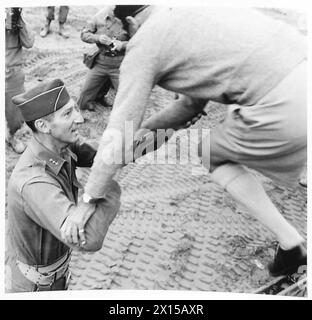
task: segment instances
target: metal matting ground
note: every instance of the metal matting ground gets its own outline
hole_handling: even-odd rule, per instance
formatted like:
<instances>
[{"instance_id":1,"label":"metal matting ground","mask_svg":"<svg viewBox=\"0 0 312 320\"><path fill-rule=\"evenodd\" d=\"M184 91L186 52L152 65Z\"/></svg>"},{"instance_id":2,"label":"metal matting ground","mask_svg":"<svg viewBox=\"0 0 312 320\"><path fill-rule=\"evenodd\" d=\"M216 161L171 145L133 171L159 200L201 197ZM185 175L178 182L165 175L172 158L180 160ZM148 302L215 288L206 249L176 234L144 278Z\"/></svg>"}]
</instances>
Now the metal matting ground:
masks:
<instances>
[{"instance_id":1,"label":"metal matting ground","mask_svg":"<svg viewBox=\"0 0 312 320\"><path fill-rule=\"evenodd\" d=\"M99 252L92 254L77 252L73 255L71 268L73 276L69 289L166 289L235 292L252 292L272 280L267 271L266 264L272 259L276 243L269 232L237 206L227 193L211 181L208 171L199 165L151 165L153 154L151 154L124 168L117 179L122 189L121 208L106 237L103 248ZM300 186L291 190L274 185L260 175L270 196L283 215L306 237L306 190ZM83 184L89 172L85 168L79 174ZM186 136L187 131L183 129L172 138ZM173 145L169 140L169 149Z\"/></svg>"},{"instance_id":2,"label":"metal matting ground","mask_svg":"<svg viewBox=\"0 0 312 320\"><path fill-rule=\"evenodd\" d=\"M205 169L197 165L153 165L150 154L137 162L124 168L117 179L122 188L122 206L105 239L103 248L97 254L74 252L71 264L72 278L69 289L166 289L235 292L254 292L274 280L269 276L265 267L267 262L273 258L275 241L272 235L234 203L228 194L210 180L210 176ZM63 79L72 96L77 100L87 72L82 60L84 49L81 45L78 32L85 21L85 17L79 17L79 8L71 10L72 37L68 41L54 35L43 39L37 38L34 48L25 53L27 62L25 65L26 87L30 87L40 81L59 77ZM306 189L299 186L292 189L285 189L260 176L270 196L285 217L306 237L307 210L306 205ZM98 139L105 128L111 108L102 108L92 112L84 111L86 122L80 130L81 135L90 139ZM156 87L153 91L146 113L147 117L167 105L174 96L170 93ZM224 117L225 107L218 104L210 104L208 114L194 127L211 128ZM19 157L6 148L6 181ZM43 9L32 9L26 12L44 20ZM81 170L77 173L84 184L88 174L88 170ZM187 131L182 129L175 137L185 138ZM33 22L38 34L40 27L34 17ZM293 293L293 288L289 288L287 294Z\"/></svg>"}]
</instances>

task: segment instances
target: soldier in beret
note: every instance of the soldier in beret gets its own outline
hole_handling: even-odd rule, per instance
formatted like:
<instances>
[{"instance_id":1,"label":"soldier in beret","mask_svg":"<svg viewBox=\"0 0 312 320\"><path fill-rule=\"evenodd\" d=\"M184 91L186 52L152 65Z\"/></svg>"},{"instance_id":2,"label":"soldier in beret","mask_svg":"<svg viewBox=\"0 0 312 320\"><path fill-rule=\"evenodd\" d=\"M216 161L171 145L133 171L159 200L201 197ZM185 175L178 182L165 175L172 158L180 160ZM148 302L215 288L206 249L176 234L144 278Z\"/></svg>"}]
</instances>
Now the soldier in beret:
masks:
<instances>
[{"instance_id":1,"label":"soldier in beret","mask_svg":"<svg viewBox=\"0 0 312 320\"><path fill-rule=\"evenodd\" d=\"M261 183L247 168L254 169L288 187L298 183L298 178L307 158L306 120L307 116L307 83L306 79L307 61L307 51L306 40L297 30L281 22L275 21L254 9L218 8L193 8L116 5L114 15L123 22L130 36L125 57L120 68L120 82L111 115L99 147L103 151L96 156L85 190L87 196L96 198L105 194L115 171L119 169L120 164L111 162L112 157L126 149L131 149L125 139L115 149L111 149L113 132L125 137L125 124L129 121L133 122L135 130L142 128L153 130L161 128L175 128L190 120L204 109L209 101L228 105L228 114L223 122L214 127L198 145L198 153L205 167L210 170L212 179L222 187L255 218L274 234L279 243L274 260L267 267L273 276L291 274L307 262L306 244L304 238L282 215L266 193ZM180 95L173 103L143 122L148 99L156 84Z\"/></svg>"},{"instance_id":2,"label":"soldier in beret","mask_svg":"<svg viewBox=\"0 0 312 320\"><path fill-rule=\"evenodd\" d=\"M114 17L113 10L114 6L107 6L98 12L87 24L83 29L81 33L81 40L87 43L96 44L98 50L93 59L93 63L89 70L79 98L77 102L81 110L87 109L93 112L97 101L105 105L105 97L111 86L116 90L117 90L119 79L119 68L125 53L126 46L129 38L120 21Z\"/></svg>"},{"instance_id":3,"label":"soldier in beret","mask_svg":"<svg viewBox=\"0 0 312 320\"><path fill-rule=\"evenodd\" d=\"M78 202L78 190L80 186L75 174L76 167L88 167L92 165L96 150L85 143L79 143L78 128L83 119L76 104L70 97L62 81L57 79L39 85L20 95L13 97L13 102L19 109L26 123L33 132L33 137L14 169L8 184L8 226L6 280L6 292L21 292L55 290L66 290L70 273L68 269L72 248L88 251L96 251L100 249L109 226L113 220L119 208L120 188L114 180L105 198L91 201L84 199Z\"/></svg>"}]
</instances>

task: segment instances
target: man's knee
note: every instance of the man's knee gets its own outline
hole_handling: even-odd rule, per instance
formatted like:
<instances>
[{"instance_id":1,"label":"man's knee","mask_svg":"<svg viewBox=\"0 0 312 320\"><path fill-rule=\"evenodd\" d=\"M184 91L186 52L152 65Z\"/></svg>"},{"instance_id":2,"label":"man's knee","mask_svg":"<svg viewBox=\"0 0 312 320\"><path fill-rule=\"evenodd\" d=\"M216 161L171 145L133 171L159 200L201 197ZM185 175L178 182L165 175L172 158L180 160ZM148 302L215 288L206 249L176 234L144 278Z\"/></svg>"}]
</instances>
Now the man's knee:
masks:
<instances>
[{"instance_id":1,"label":"man's knee","mask_svg":"<svg viewBox=\"0 0 312 320\"><path fill-rule=\"evenodd\" d=\"M226 163L221 165L213 168L211 176L212 180L218 184L225 189L226 189L229 184L235 179L238 177L247 173L246 169L241 165L236 163L228 162Z\"/></svg>"}]
</instances>

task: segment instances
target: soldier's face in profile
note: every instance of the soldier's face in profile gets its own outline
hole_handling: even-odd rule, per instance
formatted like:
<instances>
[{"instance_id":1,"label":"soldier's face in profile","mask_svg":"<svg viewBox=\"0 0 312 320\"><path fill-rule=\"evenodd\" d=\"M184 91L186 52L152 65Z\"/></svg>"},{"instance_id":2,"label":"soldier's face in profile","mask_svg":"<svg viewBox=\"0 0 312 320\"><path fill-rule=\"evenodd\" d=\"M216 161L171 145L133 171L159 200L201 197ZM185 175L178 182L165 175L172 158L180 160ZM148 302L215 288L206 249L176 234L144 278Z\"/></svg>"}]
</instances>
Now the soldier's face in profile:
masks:
<instances>
[{"instance_id":1,"label":"soldier's face in profile","mask_svg":"<svg viewBox=\"0 0 312 320\"><path fill-rule=\"evenodd\" d=\"M50 121L50 133L52 137L61 143L66 144L74 143L79 139L78 130L79 126L84 120L76 103L71 99L68 103L60 109L55 112L54 115L53 120Z\"/></svg>"}]
</instances>

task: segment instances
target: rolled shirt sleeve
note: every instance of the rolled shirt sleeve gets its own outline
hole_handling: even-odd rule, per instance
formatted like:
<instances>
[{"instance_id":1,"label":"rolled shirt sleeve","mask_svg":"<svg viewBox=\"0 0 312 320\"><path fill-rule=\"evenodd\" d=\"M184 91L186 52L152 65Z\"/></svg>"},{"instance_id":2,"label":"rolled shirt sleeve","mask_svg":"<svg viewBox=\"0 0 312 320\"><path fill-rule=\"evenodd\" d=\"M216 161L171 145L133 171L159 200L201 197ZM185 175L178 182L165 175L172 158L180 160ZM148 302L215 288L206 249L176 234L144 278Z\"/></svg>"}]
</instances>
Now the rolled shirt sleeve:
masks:
<instances>
[{"instance_id":1,"label":"rolled shirt sleeve","mask_svg":"<svg viewBox=\"0 0 312 320\"><path fill-rule=\"evenodd\" d=\"M133 125L133 132L137 131L142 121L151 91L156 82L158 72L157 63L158 65L157 53L155 53L153 47L149 47L149 51L145 46L137 45L131 45L126 49L128 50L120 69L120 80L117 94L112 112L107 127L102 136L97 154L95 157L91 172L85 189L87 194L94 198L98 198L105 197L108 188L112 179L118 170L123 164L122 160L123 148L130 151L133 147L129 145L124 146L125 138L125 123L127 120L129 125ZM122 143L116 141L121 137Z\"/></svg>"},{"instance_id":2,"label":"rolled shirt sleeve","mask_svg":"<svg viewBox=\"0 0 312 320\"><path fill-rule=\"evenodd\" d=\"M100 17L95 17L90 21L89 21L85 27L83 29L81 33L81 40L87 43L95 43L103 47L108 49L109 47L112 43L112 37L109 36L103 32L99 32L99 28L97 20ZM128 42L129 41L122 41L123 48L121 49L125 49ZM101 37L101 42L100 40Z\"/></svg>"},{"instance_id":3,"label":"rolled shirt sleeve","mask_svg":"<svg viewBox=\"0 0 312 320\"><path fill-rule=\"evenodd\" d=\"M99 35L95 34L97 30L95 21L93 18L92 20L87 23L87 24L83 29L81 33L81 40L87 43L99 43Z\"/></svg>"},{"instance_id":4,"label":"rolled shirt sleeve","mask_svg":"<svg viewBox=\"0 0 312 320\"><path fill-rule=\"evenodd\" d=\"M85 227L86 244L79 249L86 251L96 251L101 249L106 235L110 226L119 210L120 206L120 197L121 191L119 186L117 182L112 181L109 191L105 199L101 200L96 206L96 211L91 217L88 221Z\"/></svg>"}]
</instances>

